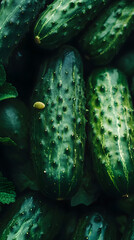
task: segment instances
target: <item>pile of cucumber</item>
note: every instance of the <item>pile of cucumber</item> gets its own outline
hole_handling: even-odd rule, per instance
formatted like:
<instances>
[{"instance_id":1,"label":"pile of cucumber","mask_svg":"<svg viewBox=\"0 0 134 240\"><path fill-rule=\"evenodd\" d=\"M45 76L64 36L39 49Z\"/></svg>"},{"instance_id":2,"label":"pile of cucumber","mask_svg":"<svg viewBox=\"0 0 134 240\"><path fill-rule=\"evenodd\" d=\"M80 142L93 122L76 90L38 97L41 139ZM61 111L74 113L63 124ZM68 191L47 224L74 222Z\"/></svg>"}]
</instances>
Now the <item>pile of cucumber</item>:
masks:
<instances>
[{"instance_id":1,"label":"pile of cucumber","mask_svg":"<svg viewBox=\"0 0 134 240\"><path fill-rule=\"evenodd\" d=\"M106 240L134 240L134 91L134 2L129 0L7 0L1 0L0 5L0 157L0 240Z\"/></svg>"}]
</instances>

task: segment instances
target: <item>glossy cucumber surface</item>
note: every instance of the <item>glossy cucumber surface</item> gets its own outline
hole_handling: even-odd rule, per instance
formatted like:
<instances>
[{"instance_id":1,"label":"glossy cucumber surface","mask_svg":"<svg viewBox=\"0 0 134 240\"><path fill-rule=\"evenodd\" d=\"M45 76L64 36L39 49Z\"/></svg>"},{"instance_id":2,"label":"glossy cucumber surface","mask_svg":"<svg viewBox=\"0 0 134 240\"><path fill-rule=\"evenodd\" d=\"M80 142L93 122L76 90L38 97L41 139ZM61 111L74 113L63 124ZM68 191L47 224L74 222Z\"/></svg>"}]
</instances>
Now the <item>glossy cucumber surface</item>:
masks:
<instances>
[{"instance_id":1,"label":"glossy cucumber surface","mask_svg":"<svg viewBox=\"0 0 134 240\"><path fill-rule=\"evenodd\" d=\"M98 13L104 6L110 2L110 0L76 0L77 1L71 0L54 0L41 15L37 21L36 26L35 24L34 32L35 42L40 46L46 49L53 49L67 42L75 36L85 27L86 23L96 17Z\"/></svg>"},{"instance_id":2,"label":"glossy cucumber surface","mask_svg":"<svg viewBox=\"0 0 134 240\"><path fill-rule=\"evenodd\" d=\"M58 233L62 224L62 222L64 218L64 213L63 209L56 205L56 204L44 199L37 193L30 192L18 198L14 204L9 208L5 215L3 215L3 221L0 222L0 239L3 240L24 240L28 239L33 240L37 239L42 240L46 239L47 240L53 240L54 238Z\"/></svg>"},{"instance_id":3,"label":"glossy cucumber surface","mask_svg":"<svg viewBox=\"0 0 134 240\"><path fill-rule=\"evenodd\" d=\"M110 62L118 52L129 36L133 29L134 21L134 4L132 1L122 0L120 1L113 1L113 3L100 14L98 18L96 18L91 26L89 24L89 28L81 38L79 44L79 46L85 54L94 64L99 65L104 65Z\"/></svg>"},{"instance_id":4,"label":"glossy cucumber surface","mask_svg":"<svg viewBox=\"0 0 134 240\"><path fill-rule=\"evenodd\" d=\"M24 36L28 31L31 24L40 12L41 8L44 9L46 0L17 0L2 0L0 7L0 53L1 59L0 57L0 62L4 63L4 64L8 62L8 59L11 54L13 49L15 48L18 43Z\"/></svg>"},{"instance_id":5,"label":"glossy cucumber surface","mask_svg":"<svg viewBox=\"0 0 134 240\"><path fill-rule=\"evenodd\" d=\"M85 141L85 100L84 91L85 87L83 77L83 67L80 55L77 50L69 46L66 46L59 50L59 52L51 59L43 64L31 99L31 109L32 107L31 116L31 148L32 158L36 172L37 177L39 181L39 184L44 194L52 198L61 199L70 198L77 190L82 177Z\"/></svg>"},{"instance_id":6,"label":"glossy cucumber surface","mask_svg":"<svg viewBox=\"0 0 134 240\"><path fill-rule=\"evenodd\" d=\"M89 123L88 137L93 154L94 160L93 158L94 170L98 179L100 184L105 191L112 196L128 196L130 192L134 192L133 184L134 180L134 149L133 151L134 143L134 113L132 103L132 101L128 87L128 83L124 74L118 70L113 68L103 68L94 71L90 76L88 81L87 100L87 106L89 110L88 115L88 125Z\"/></svg>"},{"instance_id":7,"label":"glossy cucumber surface","mask_svg":"<svg viewBox=\"0 0 134 240\"><path fill-rule=\"evenodd\" d=\"M117 232L115 224L112 218L101 212L97 211L91 212L91 213L89 212L84 216L79 219L74 235L72 239L73 240L82 240L80 239L89 240L110 240L117 239Z\"/></svg>"}]
</instances>

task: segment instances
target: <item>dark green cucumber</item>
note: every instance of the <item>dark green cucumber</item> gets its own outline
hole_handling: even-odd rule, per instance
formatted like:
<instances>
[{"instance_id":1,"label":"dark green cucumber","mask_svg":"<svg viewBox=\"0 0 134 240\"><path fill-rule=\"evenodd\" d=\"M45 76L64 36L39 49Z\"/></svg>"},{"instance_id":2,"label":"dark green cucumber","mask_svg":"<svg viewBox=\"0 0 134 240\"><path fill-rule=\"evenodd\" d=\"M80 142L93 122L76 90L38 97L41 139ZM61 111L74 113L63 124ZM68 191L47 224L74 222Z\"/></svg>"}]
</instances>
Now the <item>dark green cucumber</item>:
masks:
<instances>
[{"instance_id":1,"label":"dark green cucumber","mask_svg":"<svg viewBox=\"0 0 134 240\"><path fill-rule=\"evenodd\" d=\"M132 100L130 94L126 78L124 74L118 70L113 68L103 68L94 71L89 78L88 84L87 99L87 106L89 110L88 115L88 125L89 123L88 137L93 153L94 159L93 163L95 172L102 187L106 192L112 196L129 196L130 192L134 192L133 184L134 180L134 113L132 104Z\"/></svg>"},{"instance_id":2,"label":"dark green cucumber","mask_svg":"<svg viewBox=\"0 0 134 240\"><path fill-rule=\"evenodd\" d=\"M4 156L6 156L8 159L11 165L15 165L20 162L27 161L27 157L26 156L28 151L29 135L29 115L28 110L24 103L20 100L16 99L6 99L8 100L1 101L0 104L0 137L8 137L15 142L16 146L3 146Z\"/></svg>"},{"instance_id":3,"label":"dark green cucumber","mask_svg":"<svg viewBox=\"0 0 134 240\"><path fill-rule=\"evenodd\" d=\"M39 194L31 192L22 196L18 199L16 201L11 207L7 209L7 211L4 216L4 213L0 222L0 239L3 240L24 240L28 239L33 240L53 240L54 238L58 233L62 225L65 213L65 211L54 203L42 198Z\"/></svg>"},{"instance_id":4,"label":"dark green cucumber","mask_svg":"<svg viewBox=\"0 0 134 240\"><path fill-rule=\"evenodd\" d=\"M82 37L81 37L79 46L84 51L86 56L97 65L104 65L108 63L112 60L126 40L131 32L134 28L134 4L132 1L124 0L120 0L116 1L112 1L114 2L107 8L104 11L93 23L88 29Z\"/></svg>"},{"instance_id":5,"label":"dark green cucumber","mask_svg":"<svg viewBox=\"0 0 134 240\"><path fill-rule=\"evenodd\" d=\"M42 7L43 9L46 1L46 0L17 0L10 0L6 1L4 0L1 2L0 15L0 62L5 63L7 63L9 57L12 51L18 43L24 36L27 31L28 33L29 27L38 14Z\"/></svg>"},{"instance_id":6,"label":"dark green cucumber","mask_svg":"<svg viewBox=\"0 0 134 240\"><path fill-rule=\"evenodd\" d=\"M92 20L104 6L110 2L110 0L76 0L61 0L55 0L55 1L51 3L43 13L42 13L37 22L34 29L35 42L40 46L46 49L53 49L61 45L66 42L67 42L79 33L85 26L87 22Z\"/></svg>"},{"instance_id":7,"label":"dark green cucumber","mask_svg":"<svg viewBox=\"0 0 134 240\"><path fill-rule=\"evenodd\" d=\"M61 199L69 198L76 192L81 180L83 164L85 139L85 100L84 91L83 68L80 56L76 49L68 46L62 48L59 52L48 61L43 64L35 87L33 93L31 102L32 106L31 121L31 147L32 157L39 182L39 184L44 194L52 198Z\"/></svg>"},{"instance_id":8,"label":"dark green cucumber","mask_svg":"<svg viewBox=\"0 0 134 240\"><path fill-rule=\"evenodd\" d=\"M97 210L95 211L90 212L88 211L84 216L80 217L73 237L72 240L109 240L118 239L117 236L117 231L113 218L101 210Z\"/></svg>"}]
</instances>

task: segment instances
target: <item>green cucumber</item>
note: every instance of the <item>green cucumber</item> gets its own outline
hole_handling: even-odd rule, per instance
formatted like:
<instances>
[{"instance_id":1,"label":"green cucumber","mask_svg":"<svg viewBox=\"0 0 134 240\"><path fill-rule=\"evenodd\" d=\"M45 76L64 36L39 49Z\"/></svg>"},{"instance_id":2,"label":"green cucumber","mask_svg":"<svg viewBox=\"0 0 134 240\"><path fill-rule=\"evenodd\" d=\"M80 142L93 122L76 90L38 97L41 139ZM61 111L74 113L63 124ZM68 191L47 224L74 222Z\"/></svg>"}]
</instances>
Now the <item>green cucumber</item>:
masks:
<instances>
[{"instance_id":1,"label":"green cucumber","mask_svg":"<svg viewBox=\"0 0 134 240\"><path fill-rule=\"evenodd\" d=\"M106 193L112 196L124 196L128 197L131 192L134 192L133 184L134 180L134 113L132 103L132 101L128 87L128 84L125 75L117 69L111 68L102 68L94 71L90 76L88 81L87 94L87 106L89 110L88 115L88 137L90 145L91 146L94 158L93 165L94 163L94 170L96 174L102 189L106 191Z\"/></svg>"},{"instance_id":2,"label":"green cucumber","mask_svg":"<svg viewBox=\"0 0 134 240\"><path fill-rule=\"evenodd\" d=\"M89 212L89 211L83 216L81 216L79 220L75 231L72 240L82 240L80 239L87 240L110 240L117 239L117 230L114 222L113 217L107 214L101 209L101 211L99 210Z\"/></svg>"},{"instance_id":3,"label":"green cucumber","mask_svg":"<svg viewBox=\"0 0 134 240\"><path fill-rule=\"evenodd\" d=\"M43 64L31 99L32 112L31 113L31 148L32 158L41 190L46 195L51 198L62 199L70 198L77 190L81 181L84 155L85 137L85 100L84 91L83 68L81 58L77 50L69 46L65 46L54 56Z\"/></svg>"},{"instance_id":4,"label":"green cucumber","mask_svg":"<svg viewBox=\"0 0 134 240\"><path fill-rule=\"evenodd\" d=\"M11 54L12 50L15 48L18 43L24 36L28 31L29 27L40 11L44 7L46 0L17 0L2 0L1 4L0 13L0 62L5 63L3 64L7 63L8 59Z\"/></svg>"},{"instance_id":5,"label":"green cucumber","mask_svg":"<svg viewBox=\"0 0 134 240\"><path fill-rule=\"evenodd\" d=\"M62 225L63 220L64 218L65 212L62 207L60 207L54 203L51 202L43 198L37 193L32 192L25 194L17 199L15 203L10 207L8 208L6 213L4 214L3 215L0 224L0 239L3 240L25 240L27 239L34 240L38 239L43 240L53 240L54 238L58 233Z\"/></svg>"},{"instance_id":6,"label":"green cucumber","mask_svg":"<svg viewBox=\"0 0 134 240\"><path fill-rule=\"evenodd\" d=\"M104 65L108 63L112 60L126 40L133 29L134 21L134 3L130 1L126 0L120 0L116 1L112 1L114 2L107 8L104 11L99 17L95 19L92 25L86 30L85 34L81 37L79 45L82 50L89 59L97 65Z\"/></svg>"},{"instance_id":7,"label":"green cucumber","mask_svg":"<svg viewBox=\"0 0 134 240\"><path fill-rule=\"evenodd\" d=\"M104 6L110 2L110 0L76 0L62 0L64 1L59 0L55 0L55 1L51 3L38 19L34 29L34 33L35 41L38 45L46 49L53 49L67 42L79 33L85 26L87 22L92 20Z\"/></svg>"}]
</instances>

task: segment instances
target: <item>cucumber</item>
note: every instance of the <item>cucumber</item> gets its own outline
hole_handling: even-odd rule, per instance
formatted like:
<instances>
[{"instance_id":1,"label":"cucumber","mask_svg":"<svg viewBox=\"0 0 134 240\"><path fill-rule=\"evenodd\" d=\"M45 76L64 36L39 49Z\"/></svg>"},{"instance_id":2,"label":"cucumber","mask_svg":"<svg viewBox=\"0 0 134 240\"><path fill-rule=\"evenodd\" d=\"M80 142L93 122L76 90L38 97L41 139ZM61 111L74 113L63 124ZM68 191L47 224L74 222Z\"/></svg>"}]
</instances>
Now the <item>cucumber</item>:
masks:
<instances>
[{"instance_id":1,"label":"cucumber","mask_svg":"<svg viewBox=\"0 0 134 240\"><path fill-rule=\"evenodd\" d=\"M113 2L109 7L104 10L102 14L96 18L91 26L89 26L89 27L81 38L79 44L79 46L88 58L97 65L104 65L109 63L114 57L120 49L122 45L123 45L133 29L134 15L134 4L132 1L124 0L120 0L116 1L113 1Z\"/></svg>"},{"instance_id":2,"label":"cucumber","mask_svg":"<svg viewBox=\"0 0 134 240\"><path fill-rule=\"evenodd\" d=\"M117 231L113 218L104 212L103 211L103 210L96 210L89 212L88 210L86 215L85 213L83 216L81 216L79 220L75 231L72 240L82 240L80 239L88 240L109 240L118 239L117 236Z\"/></svg>"},{"instance_id":3,"label":"cucumber","mask_svg":"<svg viewBox=\"0 0 134 240\"><path fill-rule=\"evenodd\" d=\"M54 49L67 42L75 36L85 27L86 23L96 17L98 13L104 6L110 2L110 0L76 0L78 1L70 0L55 0L55 1L51 3L38 19L34 29L34 34L35 42L40 46L46 49Z\"/></svg>"},{"instance_id":4,"label":"cucumber","mask_svg":"<svg viewBox=\"0 0 134 240\"><path fill-rule=\"evenodd\" d=\"M88 80L87 93L87 106L89 110L88 115L88 139L93 153L94 159L93 163L95 172L101 186L104 191L111 196L115 197L119 197L124 196L128 197L131 192L134 192L133 184L134 180L134 113L132 103L132 101L128 87L128 84L125 75L117 69L113 68L101 68L93 71Z\"/></svg>"},{"instance_id":5,"label":"cucumber","mask_svg":"<svg viewBox=\"0 0 134 240\"><path fill-rule=\"evenodd\" d=\"M18 43L24 36L28 31L30 26L33 21L37 16L41 9L42 8L44 8L46 0L17 0L2 0L1 4L0 13L0 61L4 64L8 63L8 59L11 54L13 49L15 48Z\"/></svg>"},{"instance_id":6,"label":"cucumber","mask_svg":"<svg viewBox=\"0 0 134 240\"><path fill-rule=\"evenodd\" d=\"M24 240L28 239L33 240L37 239L44 240L53 240L60 230L64 218L65 212L62 207L60 207L54 203L49 201L46 199L42 198L38 193L30 192L29 193L25 193L20 197L19 197L13 205L9 208L7 210L5 214L4 213L0 222L0 239L3 240Z\"/></svg>"},{"instance_id":7,"label":"cucumber","mask_svg":"<svg viewBox=\"0 0 134 240\"><path fill-rule=\"evenodd\" d=\"M58 199L64 199L69 198L77 191L82 175L85 141L85 100L84 91L83 68L81 58L77 50L69 46L64 46L57 54L43 64L32 95L31 102L31 154L36 173L39 183L40 188L45 195L51 198Z\"/></svg>"}]
</instances>

